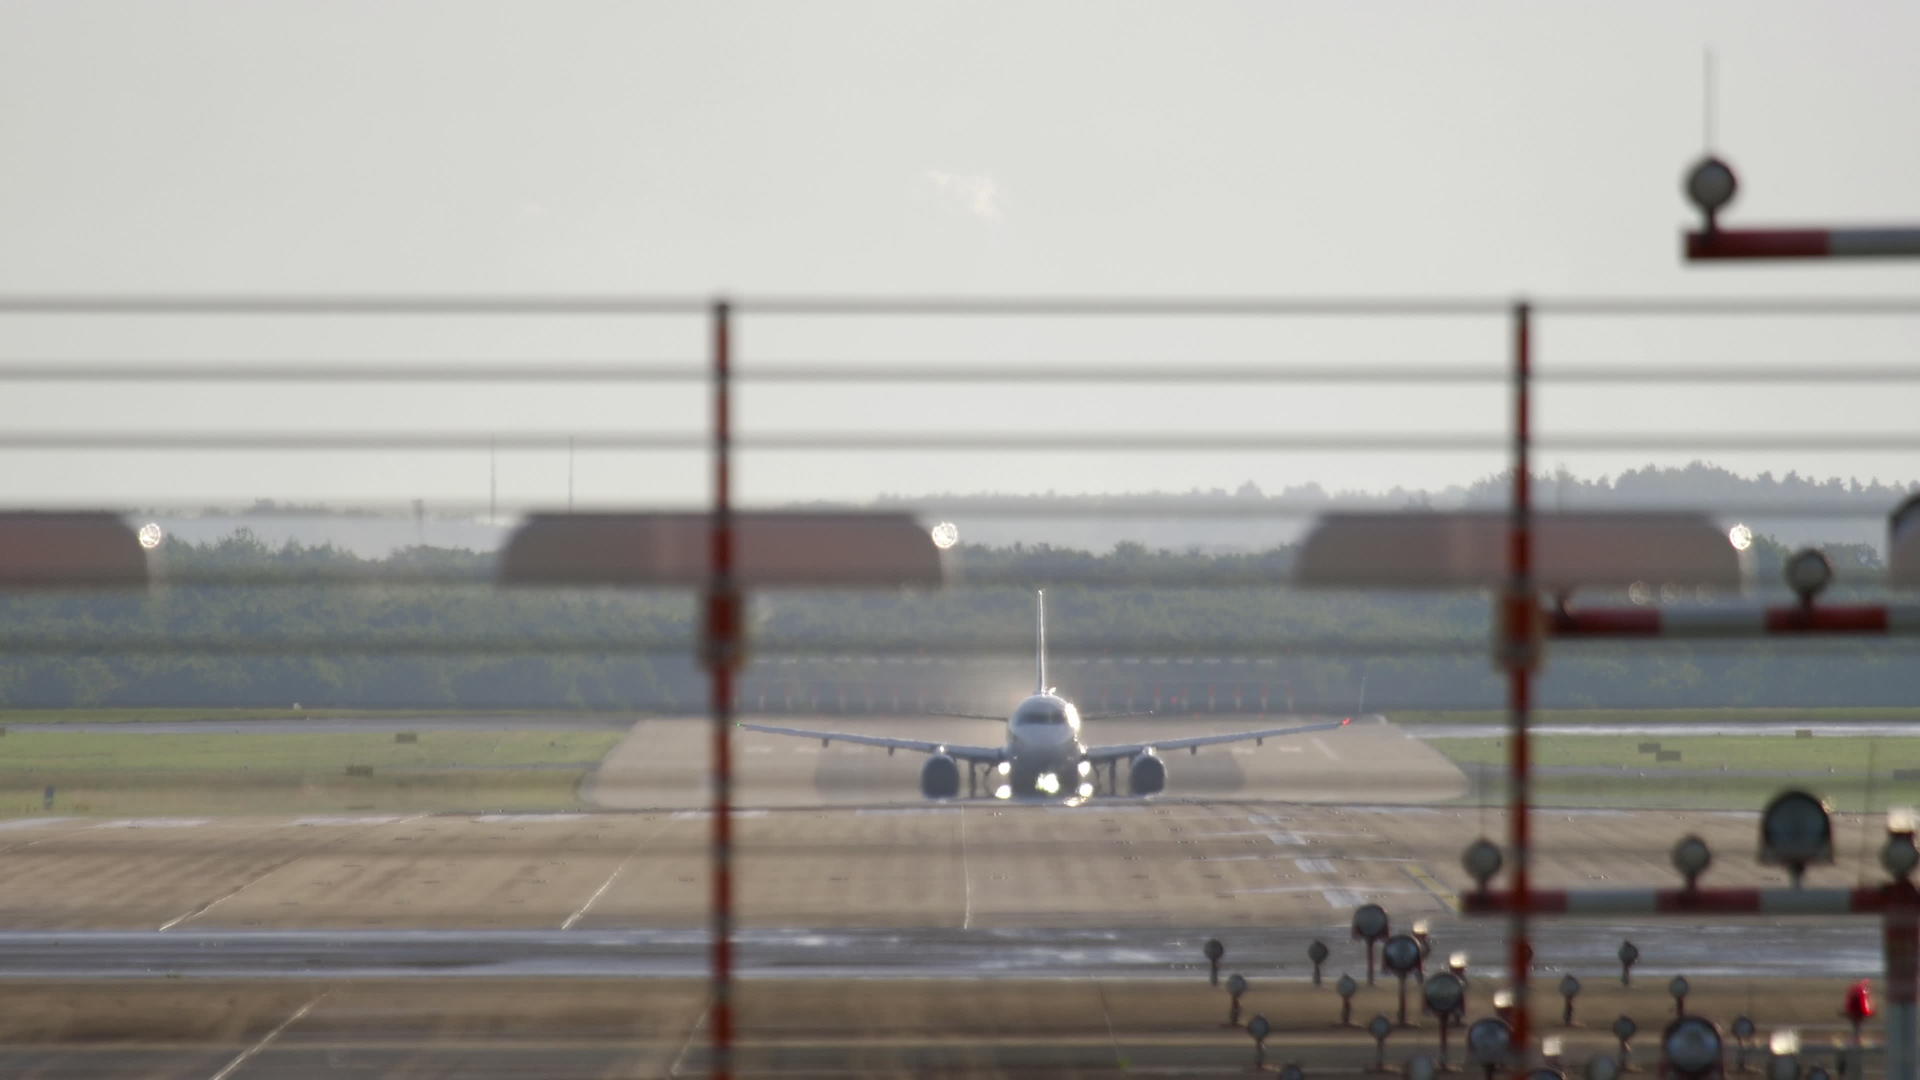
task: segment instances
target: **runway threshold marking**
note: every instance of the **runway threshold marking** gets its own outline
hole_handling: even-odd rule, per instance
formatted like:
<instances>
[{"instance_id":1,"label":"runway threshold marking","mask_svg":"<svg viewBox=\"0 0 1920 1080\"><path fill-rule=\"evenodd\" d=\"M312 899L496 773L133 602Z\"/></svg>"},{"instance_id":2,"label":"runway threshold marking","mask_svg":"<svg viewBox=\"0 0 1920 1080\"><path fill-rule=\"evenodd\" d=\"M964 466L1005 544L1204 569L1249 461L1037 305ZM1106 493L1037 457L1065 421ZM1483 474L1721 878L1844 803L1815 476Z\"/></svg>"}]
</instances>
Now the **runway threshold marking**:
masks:
<instances>
[{"instance_id":1,"label":"runway threshold marking","mask_svg":"<svg viewBox=\"0 0 1920 1080\"><path fill-rule=\"evenodd\" d=\"M208 1080L226 1080L239 1068L271 1043L288 1028L306 1016L328 993L323 991L298 1009L254 1044L243 1051L212 1076Z\"/></svg>"}]
</instances>

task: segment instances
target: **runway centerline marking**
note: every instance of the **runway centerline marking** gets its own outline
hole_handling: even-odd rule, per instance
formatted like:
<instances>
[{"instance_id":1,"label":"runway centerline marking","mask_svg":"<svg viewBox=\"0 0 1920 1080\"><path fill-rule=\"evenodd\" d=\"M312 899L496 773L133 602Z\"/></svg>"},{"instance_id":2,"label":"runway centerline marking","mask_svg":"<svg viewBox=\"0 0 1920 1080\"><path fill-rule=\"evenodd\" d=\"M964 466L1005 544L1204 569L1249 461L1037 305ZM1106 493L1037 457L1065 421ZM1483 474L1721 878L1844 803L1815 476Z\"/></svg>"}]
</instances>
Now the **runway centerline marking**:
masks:
<instances>
[{"instance_id":1,"label":"runway centerline marking","mask_svg":"<svg viewBox=\"0 0 1920 1080\"><path fill-rule=\"evenodd\" d=\"M968 858L967 833L965 819L965 806L961 805L959 816L959 825L961 848L963 879L964 906L962 930L970 929L972 909L970 868Z\"/></svg>"},{"instance_id":2,"label":"runway centerline marking","mask_svg":"<svg viewBox=\"0 0 1920 1080\"><path fill-rule=\"evenodd\" d=\"M324 991L305 1004L254 1044L242 1052L209 1078L209 1080L225 1080L246 1062L266 1047L288 1028L308 1014L326 995Z\"/></svg>"}]
</instances>

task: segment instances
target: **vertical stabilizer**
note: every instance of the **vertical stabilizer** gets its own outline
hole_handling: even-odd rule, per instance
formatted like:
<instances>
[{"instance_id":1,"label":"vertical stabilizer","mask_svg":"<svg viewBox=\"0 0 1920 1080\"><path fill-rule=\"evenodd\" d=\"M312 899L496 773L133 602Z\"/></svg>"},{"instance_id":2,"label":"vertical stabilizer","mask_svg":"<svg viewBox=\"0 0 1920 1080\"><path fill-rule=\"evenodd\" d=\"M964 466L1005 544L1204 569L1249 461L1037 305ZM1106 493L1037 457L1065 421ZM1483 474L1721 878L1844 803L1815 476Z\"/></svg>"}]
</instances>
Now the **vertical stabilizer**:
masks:
<instances>
[{"instance_id":1,"label":"vertical stabilizer","mask_svg":"<svg viewBox=\"0 0 1920 1080\"><path fill-rule=\"evenodd\" d=\"M1046 663L1045 616L1044 590L1036 590L1036 673L1037 681L1036 694L1048 694Z\"/></svg>"}]
</instances>

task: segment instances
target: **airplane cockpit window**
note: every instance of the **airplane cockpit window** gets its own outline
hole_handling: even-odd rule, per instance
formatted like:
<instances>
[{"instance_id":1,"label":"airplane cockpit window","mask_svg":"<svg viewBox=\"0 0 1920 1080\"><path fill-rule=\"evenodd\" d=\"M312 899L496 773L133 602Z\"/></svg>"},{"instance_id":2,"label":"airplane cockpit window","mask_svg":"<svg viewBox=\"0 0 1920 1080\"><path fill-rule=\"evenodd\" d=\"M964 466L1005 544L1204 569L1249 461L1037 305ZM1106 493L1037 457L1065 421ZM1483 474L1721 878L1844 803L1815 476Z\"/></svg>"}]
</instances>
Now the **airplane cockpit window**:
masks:
<instances>
[{"instance_id":1,"label":"airplane cockpit window","mask_svg":"<svg viewBox=\"0 0 1920 1080\"><path fill-rule=\"evenodd\" d=\"M1040 704L1021 706L1016 714L1015 721L1021 725L1064 724L1068 721L1064 709L1059 706Z\"/></svg>"}]
</instances>

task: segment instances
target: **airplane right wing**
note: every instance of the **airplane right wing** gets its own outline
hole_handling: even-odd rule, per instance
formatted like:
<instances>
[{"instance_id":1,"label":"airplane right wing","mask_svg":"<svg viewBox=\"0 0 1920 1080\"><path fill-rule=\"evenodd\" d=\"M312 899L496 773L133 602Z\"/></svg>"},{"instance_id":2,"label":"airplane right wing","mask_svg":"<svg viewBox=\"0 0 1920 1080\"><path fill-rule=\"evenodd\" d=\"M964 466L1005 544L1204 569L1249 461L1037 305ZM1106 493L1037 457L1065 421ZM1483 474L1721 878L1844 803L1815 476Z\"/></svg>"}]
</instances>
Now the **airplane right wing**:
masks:
<instances>
[{"instance_id":1,"label":"airplane right wing","mask_svg":"<svg viewBox=\"0 0 1920 1080\"><path fill-rule=\"evenodd\" d=\"M1169 751L1183 749L1196 753L1200 747L1234 742L1257 741L1289 735L1340 729L1352 723L1349 718L1297 726L1168 739L1155 742L1091 747L1087 752L1088 759L1096 763L1132 757L1146 750Z\"/></svg>"},{"instance_id":2,"label":"airplane right wing","mask_svg":"<svg viewBox=\"0 0 1920 1080\"><path fill-rule=\"evenodd\" d=\"M931 754L944 754L959 760L989 764L997 763L1004 759L1004 748L957 745L938 742L792 728L741 722L735 725L746 730L786 736L819 739L823 746L835 741Z\"/></svg>"}]
</instances>

